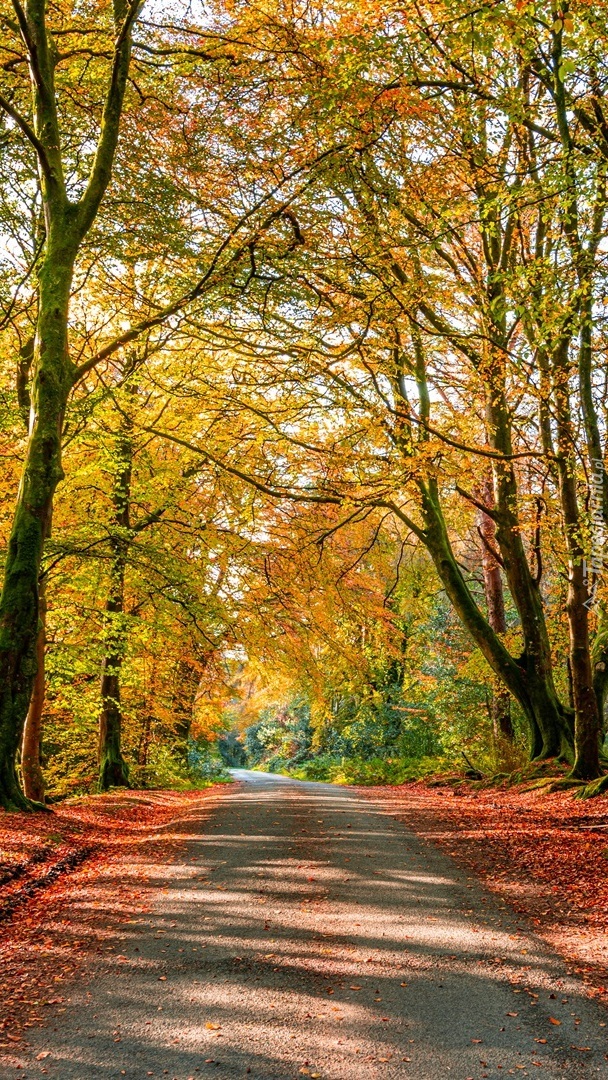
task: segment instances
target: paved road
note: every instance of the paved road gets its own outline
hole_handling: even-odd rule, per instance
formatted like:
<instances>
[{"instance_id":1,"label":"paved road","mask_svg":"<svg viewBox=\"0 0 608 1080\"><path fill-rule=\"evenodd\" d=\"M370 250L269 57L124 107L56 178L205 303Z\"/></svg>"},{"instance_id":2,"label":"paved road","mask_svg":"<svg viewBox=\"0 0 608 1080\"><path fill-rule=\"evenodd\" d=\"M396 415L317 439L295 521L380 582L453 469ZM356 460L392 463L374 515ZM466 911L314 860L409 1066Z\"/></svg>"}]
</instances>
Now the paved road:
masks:
<instances>
[{"instance_id":1,"label":"paved road","mask_svg":"<svg viewBox=\"0 0 608 1080\"><path fill-rule=\"evenodd\" d=\"M414 836L383 807L345 789L238 770L235 774L240 783L222 793L209 820L193 813L178 828L188 837L186 853L148 884L152 911L127 927L116 969L72 990L70 1003L48 1028L33 1033L33 1055L46 1054L14 1075L65 1080L159 1077L180 1080L203 1077L278 1080L308 1076L336 1080L461 1080L518 1076L575 1080L608 1076L607 1012L587 1000L556 958L447 857Z\"/></svg>"}]
</instances>

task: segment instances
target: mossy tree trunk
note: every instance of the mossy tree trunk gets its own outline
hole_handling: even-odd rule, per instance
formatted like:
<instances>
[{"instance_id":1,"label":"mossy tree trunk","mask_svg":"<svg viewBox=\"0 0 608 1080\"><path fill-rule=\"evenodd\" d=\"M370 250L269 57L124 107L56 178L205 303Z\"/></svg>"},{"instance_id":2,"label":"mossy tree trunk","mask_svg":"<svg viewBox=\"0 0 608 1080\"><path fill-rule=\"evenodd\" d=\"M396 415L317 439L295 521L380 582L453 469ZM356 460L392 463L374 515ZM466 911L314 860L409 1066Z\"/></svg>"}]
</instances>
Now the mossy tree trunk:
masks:
<instances>
[{"instance_id":1,"label":"mossy tree trunk","mask_svg":"<svg viewBox=\"0 0 608 1080\"><path fill-rule=\"evenodd\" d=\"M25 797L38 803L44 803L45 787L41 763L42 723L46 684L45 673L46 627L47 606L46 599L46 578L42 577L39 590L39 625L36 643L36 674L24 730L21 757L21 770Z\"/></svg>"},{"instance_id":2,"label":"mossy tree trunk","mask_svg":"<svg viewBox=\"0 0 608 1080\"><path fill-rule=\"evenodd\" d=\"M423 487L422 495L425 524L421 537L431 555L441 581L458 616L496 675L520 704L529 727L531 756L537 760L572 753L572 744L568 737L570 730L565 712L558 699L551 679L545 678L543 672L531 664L525 666L510 654L479 608L465 580L452 549L434 481Z\"/></svg>"},{"instance_id":3,"label":"mossy tree trunk","mask_svg":"<svg viewBox=\"0 0 608 1080\"><path fill-rule=\"evenodd\" d=\"M555 687L551 650L540 587L529 566L518 510L518 487L514 464L511 410L507 398L508 329L505 320L504 279L513 232L498 216L494 200L485 193L483 175L479 177L480 222L482 227L485 306L484 346L478 347L426 300L421 287L409 326L415 362L402 361L398 347L394 387L396 396L405 401L405 417L398 412L393 439L406 459L416 441L427 441L430 422L430 400L420 325L421 321L452 343L455 350L464 355L481 381L485 394L485 425L490 446L495 506L490 512L507 583L518 612L524 648L520 656L512 656L479 607L465 579L450 542L437 480L433 473L417 482L421 500L422 528L407 515L401 516L428 550L447 595L464 626L497 677L521 706L529 727L531 758L541 760L555 757L573 762L574 716L560 700ZM404 370L415 377L418 391L419 428L417 437L412 434ZM410 287L410 277L391 255L390 268L400 285ZM425 275L420 261L414 256L422 286Z\"/></svg>"},{"instance_id":4,"label":"mossy tree trunk","mask_svg":"<svg viewBox=\"0 0 608 1080\"><path fill-rule=\"evenodd\" d=\"M36 648L39 614L39 577L44 541L49 532L54 492L62 476L61 455L61 432L67 397L72 384L67 348L67 321L74 253L63 241L55 241L55 229L47 239L47 253L40 271L39 310L36 339L29 439L8 548L4 581L0 603L0 804L8 809L28 809L31 805L19 787L15 762L22 738L36 672Z\"/></svg>"},{"instance_id":5,"label":"mossy tree trunk","mask_svg":"<svg viewBox=\"0 0 608 1080\"><path fill-rule=\"evenodd\" d=\"M577 489L576 429L570 395L574 377L578 375L579 401L577 405L582 413L592 477L600 469L601 504L599 517L608 520L608 477L604 466L602 444L594 397L593 378L594 279L597 272L597 256L601 249L608 198L606 183L606 161L598 158L591 189L582 195L575 162L571 110L564 84L563 62L564 36L562 24L553 31L551 51L552 95L563 152L561 186L561 224L568 242L578 285L570 300L570 308L553 351L553 408L557 430L559 490L568 555L568 593L566 605L569 631L569 656L575 716L575 758L572 774L575 779L592 780L601 777L600 752L600 734L603 718L605 682L602 676L608 658L601 644L594 650L596 666L594 672L589 629L589 597L585 569L585 552ZM579 337L576 369L571 357L574 330L578 322ZM588 219L581 211L579 201L585 199L593 209Z\"/></svg>"},{"instance_id":6,"label":"mossy tree trunk","mask_svg":"<svg viewBox=\"0 0 608 1080\"><path fill-rule=\"evenodd\" d=\"M560 700L555 687L551 649L539 582L530 569L517 510L517 482L512 462L513 451L508 407L501 386L491 377L488 382L487 416L492 445L504 455L503 461L495 461L493 467L494 476L496 537L510 592L518 611L524 644L523 651L517 662L523 674L528 696L535 718L532 747L532 759L563 758L571 761L573 754L573 717Z\"/></svg>"},{"instance_id":7,"label":"mossy tree trunk","mask_svg":"<svg viewBox=\"0 0 608 1080\"><path fill-rule=\"evenodd\" d=\"M48 534L55 488L62 477L61 438L65 409L77 373L68 351L68 322L72 278L80 247L95 219L112 174L131 56L131 32L141 3L116 0L113 5L115 36L106 96L103 105L93 163L81 198L75 203L69 198L65 181L54 69L60 54L47 24L46 0L27 0L24 8L15 4L16 18L28 58L31 92L30 115L24 115L8 98L2 101L2 109L9 114L16 130L36 153L44 219L45 242L38 269L38 312L33 357L29 436L7 553L0 605L0 805L7 809L31 809L33 805L19 786L16 764L36 673L36 647L39 619L39 578L44 540Z\"/></svg>"},{"instance_id":8,"label":"mossy tree trunk","mask_svg":"<svg viewBox=\"0 0 608 1080\"><path fill-rule=\"evenodd\" d=\"M428 550L447 595L465 628L482 653L497 678L520 704L529 727L531 757L535 759L562 757L571 761L573 756L573 724L570 714L560 701L554 686L550 646L539 587L530 572L517 515L517 487L512 465L512 449L507 405L496 381L496 370L484 371L485 379L493 385L493 392L488 394L489 410L487 420L492 442L503 458L493 458L495 509L486 508L495 525L495 533L510 589L519 613L525 649L520 657L513 657L480 608L465 579L452 547L442 508L438 482L433 475L418 482L422 520L422 527L403 514L403 519ZM425 426L430 420L430 399L426 377L425 359L420 335L412 329L415 360L415 377L418 389L420 418ZM414 439L408 421L400 417L395 440L405 457ZM395 379L395 391L407 402L402 378ZM422 429L421 440L428 438Z\"/></svg>"}]
</instances>

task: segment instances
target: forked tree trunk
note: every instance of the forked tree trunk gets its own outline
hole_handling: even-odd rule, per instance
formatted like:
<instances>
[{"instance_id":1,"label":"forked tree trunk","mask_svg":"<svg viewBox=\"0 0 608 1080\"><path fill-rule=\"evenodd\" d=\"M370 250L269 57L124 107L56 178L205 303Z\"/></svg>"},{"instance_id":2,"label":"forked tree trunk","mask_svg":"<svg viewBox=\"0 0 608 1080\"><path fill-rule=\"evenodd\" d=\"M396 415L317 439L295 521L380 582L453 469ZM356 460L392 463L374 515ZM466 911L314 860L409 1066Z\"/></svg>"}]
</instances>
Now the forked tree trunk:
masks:
<instances>
[{"instance_id":1,"label":"forked tree trunk","mask_svg":"<svg viewBox=\"0 0 608 1080\"><path fill-rule=\"evenodd\" d=\"M463 625L500 681L520 704L529 729L531 758L542 759L560 756L572 761L573 727L571 716L560 701L554 686L550 648L540 592L530 572L517 518L517 488L515 475L510 463L512 455L508 410L499 386L496 393L489 395L487 418L491 440L504 459L496 470L497 505L492 517L509 587L520 617L525 649L520 657L514 657L484 615L464 578L451 544L443 512L436 476L418 482L423 527L403 518L428 551L447 595ZM430 405L423 349L415 329L412 336L416 358L416 376L422 420L428 421ZM411 430L405 423L406 437L398 433L398 442L407 456ZM395 390L408 402L398 379Z\"/></svg>"},{"instance_id":2,"label":"forked tree trunk","mask_svg":"<svg viewBox=\"0 0 608 1080\"><path fill-rule=\"evenodd\" d=\"M556 694L549 667L548 673L537 664L534 652L531 659L515 660L491 628L476 603L465 581L451 546L439 500L436 482L431 480L427 485L420 485L425 526L421 536L430 554L448 596L457 614L493 670L520 704L529 727L532 759L543 759L572 753L572 734L567 715Z\"/></svg>"},{"instance_id":3,"label":"forked tree trunk","mask_svg":"<svg viewBox=\"0 0 608 1080\"><path fill-rule=\"evenodd\" d=\"M15 761L21 744L36 672L36 645L38 633L39 577L44 540L48 533L55 489L62 476L61 437L65 408L77 371L68 354L69 301L75 260L81 243L94 222L112 174L132 50L132 30L140 5L128 8L125 0L115 0L113 11L116 33L115 48L93 162L82 197L75 203L68 195L63 167L55 74L58 53L47 23L47 5L41 0L27 0L25 11L17 4L22 37L28 56L31 87L31 121L19 125L36 152L45 227L44 253L38 272L38 310L33 360L30 432L5 563L5 574L0 603L0 805L7 809L33 809L33 804L20 790Z\"/></svg>"},{"instance_id":4,"label":"forked tree trunk","mask_svg":"<svg viewBox=\"0 0 608 1080\"><path fill-rule=\"evenodd\" d=\"M518 663L522 670L529 700L535 720L535 727L532 731L532 758L542 760L555 757L573 761L573 717L560 700L555 687L551 649L539 585L531 573L518 514L518 486L512 458L513 452L509 411L504 394L504 378L501 358L496 363L498 374L489 370L487 387L486 417L491 446L505 456L493 463L494 487L496 503L495 514L496 537L511 595L519 614L524 644L524 649Z\"/></svg>"}]
</instances>

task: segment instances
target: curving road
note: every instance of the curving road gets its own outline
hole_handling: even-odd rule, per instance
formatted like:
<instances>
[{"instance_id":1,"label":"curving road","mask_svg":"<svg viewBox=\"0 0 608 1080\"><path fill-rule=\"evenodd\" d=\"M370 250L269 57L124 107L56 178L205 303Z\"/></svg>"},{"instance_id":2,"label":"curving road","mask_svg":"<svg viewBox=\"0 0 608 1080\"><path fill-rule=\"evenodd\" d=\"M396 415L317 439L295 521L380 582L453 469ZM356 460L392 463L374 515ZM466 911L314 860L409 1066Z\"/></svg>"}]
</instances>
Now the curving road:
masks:
<instances>
[{"instance_id":1,"label":"curving road","mask_svg":"<svg viewBox=\"0 0 608 1080\"><path fill-rule=\"evenodd\" d=\"M121 929L120 961L85 986L73 986L69 1003L50 1025L31 1034L32 1058L25 1068L6 1075L64 1080L159 1077L174 1080L203 1077L278 1080L308 1076L336 1080L478 1080L510 1076L537 1076L540 1080L608 1078L607 1012L586 998L561 961L448 857L415 837L383 807L347 789L235 769L238 782L216 799L211 817L194 813L179 824L187 846L159 881L157 865L144 889L152 911Z\"/></svg>"}]
</instances>

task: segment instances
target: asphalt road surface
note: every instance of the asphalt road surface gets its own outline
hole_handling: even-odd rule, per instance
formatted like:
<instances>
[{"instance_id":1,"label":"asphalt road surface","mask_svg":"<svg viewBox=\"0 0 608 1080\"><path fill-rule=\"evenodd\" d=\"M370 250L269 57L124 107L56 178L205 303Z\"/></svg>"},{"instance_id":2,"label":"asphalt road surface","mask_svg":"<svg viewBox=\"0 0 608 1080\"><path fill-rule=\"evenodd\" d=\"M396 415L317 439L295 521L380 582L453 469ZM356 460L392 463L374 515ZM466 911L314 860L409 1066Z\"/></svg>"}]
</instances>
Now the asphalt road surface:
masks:
<instances>
[{"instance_id":1,"label":"asphalt road surface","mask_svg":"<svg viewBox=\"0 0 608 1080\"><path fill-rule=\"evenodd\" d=\"M121 929L115 965L63 992L67 1002L45 1028L31 1032L32 1058L15 1076L56 1080L94 1080L115 1077L185 1080L202 1077L280 1080L320 1077L326 1080L470 1080L511 1076L547 1078L608 1078L607 1011L587 999L560 959L450 859L411 833L384 807L343 788L236 770L237 783L216 800L210 818L195 812L179 823L188 843L176 863L152 869L153 878L143 887L152 910Z\"/></svg>"}]
</instances>

